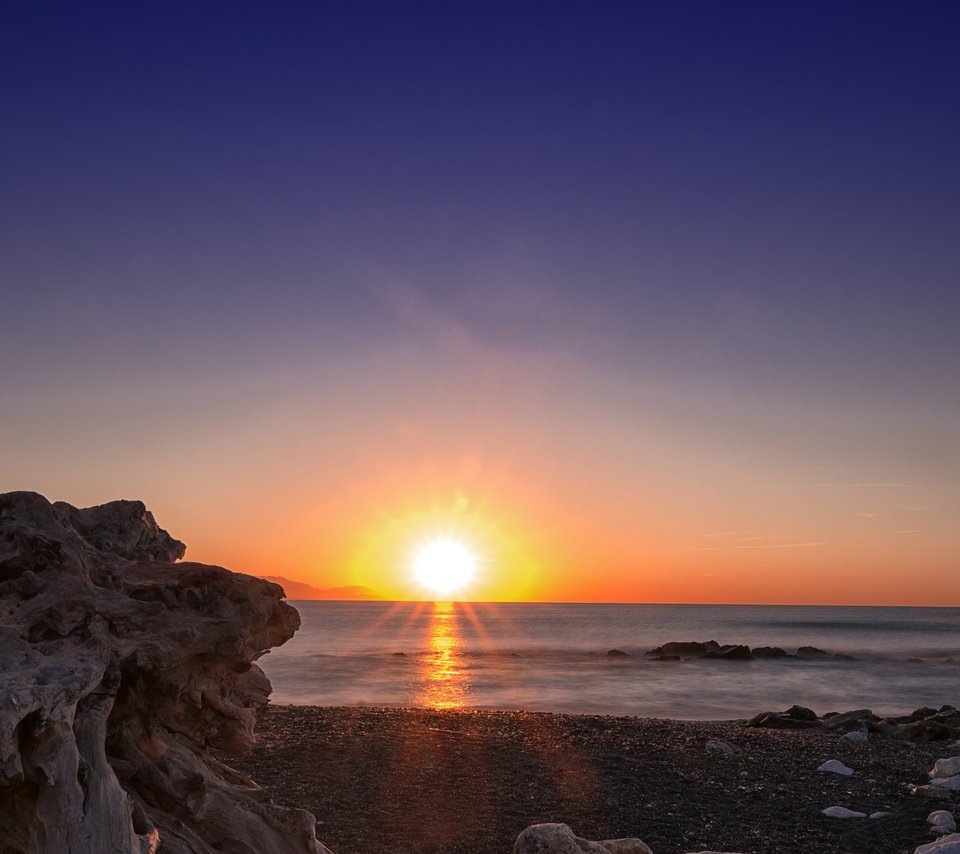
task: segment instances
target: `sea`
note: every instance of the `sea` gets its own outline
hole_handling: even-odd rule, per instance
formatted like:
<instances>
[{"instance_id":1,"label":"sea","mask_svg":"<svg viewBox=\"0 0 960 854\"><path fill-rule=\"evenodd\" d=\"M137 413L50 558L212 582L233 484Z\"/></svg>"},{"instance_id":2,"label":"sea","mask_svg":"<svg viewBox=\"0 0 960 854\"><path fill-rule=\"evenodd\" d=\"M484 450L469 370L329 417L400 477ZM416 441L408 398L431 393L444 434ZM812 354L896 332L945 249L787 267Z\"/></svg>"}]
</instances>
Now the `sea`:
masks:
<instances>
[{"instance_id":1,"label":"sea","mask_svg":"<svg viewBox=\"0 0 960 854\"><path fill-rule=\"evenodd\" d=\"M798 704L822 713L868 707L880 715L903 714L922 706L960 705L960 608L810 606L476 603L294 601L303 623L295 638L259 659L273 686L272 702L283 704L537 711L700 720L740 719ZM853 659L786 659L653 661L643 653L666 642L690 640L781 647L791 654L804 645Z\"/></svg>"}]
</instances>

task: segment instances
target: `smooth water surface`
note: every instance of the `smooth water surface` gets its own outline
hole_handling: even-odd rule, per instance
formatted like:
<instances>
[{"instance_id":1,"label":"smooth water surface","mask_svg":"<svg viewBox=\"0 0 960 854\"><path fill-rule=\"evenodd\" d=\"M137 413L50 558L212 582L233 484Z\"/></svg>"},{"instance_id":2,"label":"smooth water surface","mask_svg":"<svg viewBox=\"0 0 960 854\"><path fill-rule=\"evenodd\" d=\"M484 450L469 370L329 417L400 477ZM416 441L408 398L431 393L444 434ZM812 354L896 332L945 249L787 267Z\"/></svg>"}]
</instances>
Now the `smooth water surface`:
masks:
<instances>
[{"instance_id":1,"label":"smooth water surface","mask_svg":"<svg viewBox=\"0 0 960 854\"><path fill-rule=\"evenodd\" d=\"M820 712L866 707L881 713L904 713L922 705L960 704L960 609L810 606L741 606L479 603L295 602L304 623L294 639L260 660L274 684L274 703L512 709L699 719L739 718L799 703ZM807 645L856 657L855 661L776 660L655 662L641 657L644 651L671 640L710 640L726 643L779 646L790 652ZM626 657L606 656L613 647L629 653Z\"/></svg>"}]
</instances>

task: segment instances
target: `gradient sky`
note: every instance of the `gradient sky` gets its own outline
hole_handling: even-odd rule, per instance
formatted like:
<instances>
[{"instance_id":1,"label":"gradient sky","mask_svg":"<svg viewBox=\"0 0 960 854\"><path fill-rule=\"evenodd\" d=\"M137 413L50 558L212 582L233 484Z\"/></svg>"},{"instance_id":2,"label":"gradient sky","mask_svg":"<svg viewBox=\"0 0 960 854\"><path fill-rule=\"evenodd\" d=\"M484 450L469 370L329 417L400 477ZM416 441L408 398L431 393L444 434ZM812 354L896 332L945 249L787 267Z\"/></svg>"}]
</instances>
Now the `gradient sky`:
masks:
<instances>
[{"instance_id":1,"label":"gradient sky","mask_svg":"<svg viewBox=\"0 0 960 854\"><path fill-rule=\"evenodd\" d=\"M188 549L187 558L329 586L364 584L391 598L418 595L407 579L411 549L439 531L465 539L484 562L475 598L960 605L960 10L956 3L234 3L214 4L6 4L0 28L0 490L29 489L79 505L139 497Z\"/></svg>"}]
</instances>

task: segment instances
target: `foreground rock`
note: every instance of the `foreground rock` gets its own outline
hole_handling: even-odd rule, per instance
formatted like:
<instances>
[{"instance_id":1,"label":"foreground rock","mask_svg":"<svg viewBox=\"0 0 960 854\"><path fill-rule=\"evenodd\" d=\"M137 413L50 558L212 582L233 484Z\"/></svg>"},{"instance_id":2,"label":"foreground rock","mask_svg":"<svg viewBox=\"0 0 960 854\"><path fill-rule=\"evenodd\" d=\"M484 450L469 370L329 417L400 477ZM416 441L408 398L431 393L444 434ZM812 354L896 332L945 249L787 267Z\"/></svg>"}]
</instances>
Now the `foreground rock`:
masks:
<instances>
[{"instance_id":1,"label":"foreground rock","mask_svg":"<svg viewBox=\"0 0 960 854\"><path fill-rule=\"evenodd\" d=\"M960 756L938 759L933 768L929 773L931 785L954 792L960 792Z\"/></svg>"},{"instance_id":2,"label":"foreground rock","mask_svg":"<svg viewBox=\"0 0 960 854\"><path fill-rule=\"evenodd\" d=\"M626 838L594 842L577 837L568 825L560 823L544 823L530 826L520 833L513 848L513 854L652 854L651 849L638 838Z\"/></svg>"},{"instance_id":3,"label":"foreground rock","mask_svg":"<svg viewBox=\"0 0 960 854\"><path fill-rule=\"evenodd\" d=\"M241 755L251 749L256 711L266 703L271 685L255 662L265 651L288 640L300 625L298 613L284 602L280 586L218 567L177 562L186 548L160 528L141 502L122 500L84 510L25 492L0 495L0 849L7 854L142 854L212 854L216 851L302 854L328 851L314 838L314 819L308 812L275 806L251 780L210 757L210 746Z\"/></svg>"},{"instance_id":4,"label":"foreground rock","mask_svg":"<svg viewBox=\"0 0 960 854\"><path fill-rule=\"evenodd\" d=\"M960 834L953 834L942 837L934 842L929 843L916 848L914 854L960 854Z\"/></svg>"}]
</instances>

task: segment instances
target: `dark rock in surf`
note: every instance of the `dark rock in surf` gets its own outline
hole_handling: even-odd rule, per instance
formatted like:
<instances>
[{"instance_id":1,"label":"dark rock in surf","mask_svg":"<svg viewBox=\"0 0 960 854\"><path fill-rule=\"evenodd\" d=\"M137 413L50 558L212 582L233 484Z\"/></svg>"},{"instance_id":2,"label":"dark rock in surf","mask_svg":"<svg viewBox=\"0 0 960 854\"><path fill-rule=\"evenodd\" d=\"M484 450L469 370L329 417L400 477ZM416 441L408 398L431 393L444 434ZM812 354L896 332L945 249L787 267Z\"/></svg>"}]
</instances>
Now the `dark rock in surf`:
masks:
<instances>
[{"instance_id":1,"label":"dark rock in surf","mask_svg":"<svg viewBox=\"0 0 960 854\"><path fill-rule=\"evenodd\" d=\"M780 658L793 657L783 649L779 647L775 647L764 646L752 649L753 658L768 658L773 659Z\"/></svg>"},{"instance_id":2,"label":"dark rock in surf","mask_svg":"<svg viewBox=\"0 0 960 854\"><path fill-rule=\"evenodd\" d=\"M606 655L609 657L628 657L628 653L618 648L614 648L607 651Z\"/></svg>"},{"instance_id":3,"label":"dark rock in surf","mask_svg":"<svg viewBox=\"0 0 960 854\"><path fill-rule=\"evenodd\" d=\"M651 658L650 660L654 661L663 662L678 662L683 661L681 657L677 655L659 655Z\"/></svg>"},{"instance_id":4,"label":"dark rock in surf","mask_svg":"<svg viewBox=\"0 0 960 854\"><path fill-rule=\"evenodd\" d=\"M830 654L824 650L811 646L802 646L797 651L797 657L802 659L811 660L824 660L830 658Z\"/></svg>"},{"instance_id":5,"label":"dark rock in surf","mask_svg":"<svg viewBox=\"0 0 960 854\"><path fill-rule=\"evenodd\" d=\"M702 658L707 659L711 659L726 660L730 661L735 660L750 660L753 658L750 648L744 645L724 645L718 649L707 652Z\"/></svg>"},{"instance_id":6,"label":"dark rock in surf","mask_svg":"<svg viewBox=\"0 0 960 854\"><path fill-rule=\"evenodd\" d=\"M663 645L647 651L645 656L654 656L671 655L689 658L696 657L702 657L709 652L720 648L720 644L715 641L711 640L706 642L669 642Z\"/></svg>"}]
</instances>

